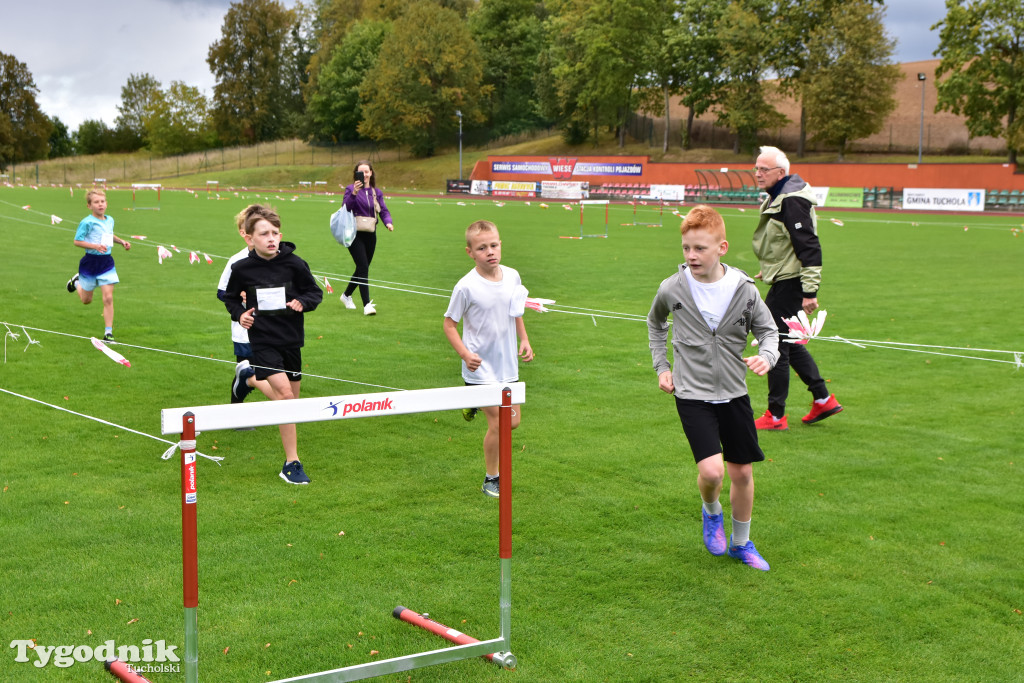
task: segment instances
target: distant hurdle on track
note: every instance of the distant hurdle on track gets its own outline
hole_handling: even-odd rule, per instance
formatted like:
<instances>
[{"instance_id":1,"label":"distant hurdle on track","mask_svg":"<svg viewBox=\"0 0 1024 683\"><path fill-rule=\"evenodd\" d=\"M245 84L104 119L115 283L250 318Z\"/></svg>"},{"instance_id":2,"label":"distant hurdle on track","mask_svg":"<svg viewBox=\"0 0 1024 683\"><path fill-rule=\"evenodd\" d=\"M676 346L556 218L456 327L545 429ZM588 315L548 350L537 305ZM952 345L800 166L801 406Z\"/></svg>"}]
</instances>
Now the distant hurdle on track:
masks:
<instances>
[{"instance_id":1,"label":"distant hurdle on track","mask_svg":"<svg viewBox=\"0 0 1024 683\"><path fill-rule=\"evenodd\" d=\"M180 434L183 580L183 599L185 614L185 640L182 662L186 683L198 683L198 547L197 530L196 433L236 428L386 416L492 406L499 406L499 549L500 583L499 606L500 636L480 642L402 607L393 610L394 617L429 630L457 643L449 647L280 680L276 682L311 681L334 683L352 681L476 657L487 657L504 668L515 668L517 658L510 652L511 606L511 436L512 406L525 403L525 383L518 382L506 386L484 385L299 399L251 404L234 404L165 409L161 411L161 430L163 434Z\"/></svg>"},{"instance_id":2,"label":"distant hurdle on track","mask_svg":"<svg viewBox=\"0 0 1024 683\"><path fill-rule=\"evenodd\" d=\"M143 210L160 210L160 201L162 188L161 184L155 184L132 183L132 211ZM146 205L140 206L138 202L137 193L146 190L156 190L156 205Z\"/></svg>"},{"instance_id":3,"label":"distant hurdle on track","mask_svg":"<svg viewBox=\"0 0 1024 683\"><path fill-rule=\"evenodd\" d=\"M608 238L609 200L580 200L579 205L579 217L580 233L578 237L574 235L570 236L561 236L561 238L566 239L601 238ZM604 205L604 230L603 234L584 234L584 222L585 206L596 206L599 205Z\"/></svg>"},{"instance_id":4,"label":"distant hurdle on track","mask_svg":"<svg viewBox=\"0 0 1024 683\"><path fill-rule=\"evenodd\" d=\"M644 226L661 227L663 223L664 200L659 198L658 203L658 218L657 222L653 222L637 221L637 207L642 203L637 199L632 200L633 208L633 219L632 223L624 223L623 226Z\"/></svg>"}]
</instances>

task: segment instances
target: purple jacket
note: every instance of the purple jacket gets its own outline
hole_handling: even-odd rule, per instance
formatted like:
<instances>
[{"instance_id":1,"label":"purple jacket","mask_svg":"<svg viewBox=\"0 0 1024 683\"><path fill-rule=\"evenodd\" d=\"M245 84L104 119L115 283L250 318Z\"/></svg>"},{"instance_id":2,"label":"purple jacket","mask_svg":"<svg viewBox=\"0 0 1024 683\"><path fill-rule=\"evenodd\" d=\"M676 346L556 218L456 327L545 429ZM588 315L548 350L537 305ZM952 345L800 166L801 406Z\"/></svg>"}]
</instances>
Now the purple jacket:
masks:
<instances>
[{"instance_id":1,"label":"purple jacket","mask_svg":"<svg viewBox=\"0 0 1024 683\"><path fill-rule=\"evenodd\" d=\"M371 191L377 194L377 201L380 207L379 219L386 225L393 222L390 212L385 203L382 190L374 187L364 187L359 193L355 193L351 183L345 190L343 204L356 216L373 217L374 213L373 201Z\"/></svg>"}]
</instances>

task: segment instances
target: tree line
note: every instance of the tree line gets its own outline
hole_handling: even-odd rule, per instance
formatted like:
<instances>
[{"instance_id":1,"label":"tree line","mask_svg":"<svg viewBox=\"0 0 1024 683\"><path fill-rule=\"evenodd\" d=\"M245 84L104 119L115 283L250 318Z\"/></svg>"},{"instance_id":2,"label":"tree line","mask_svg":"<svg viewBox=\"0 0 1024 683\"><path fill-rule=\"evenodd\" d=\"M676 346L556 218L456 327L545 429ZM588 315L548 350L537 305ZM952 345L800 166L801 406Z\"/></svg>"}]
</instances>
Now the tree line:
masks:
<instances>
[{"instance_id":1,"label":"tree line","mask_svg":"<svg viewBox=\"0 0 1024 683\"><path fill-rule=\"evenodd\" d=\"M399 144L424 157L453 140L459 129L495 137L555 126L569 144L579 144L611 130L624 145L627 119L636 112L668 119L673 101L681 102L687 115L678 140L672 140L667 119L662 147L689 146L694 117L710 114L734 135L734 151L752 152L760 132L787 122L774 104L782 95L799 102L800 157L808 140L836 149L841 159L850 142L878 132L895 106L894 89L902 74L892 58L896 41L883 28L883 0L401 0L311 0L289 9L276 0L243 0L228 7L218 40L208 47L207 62L216 81L211 97L179 80L165 86L149 74L132 74L123 87L115 123L87 120L72 134L59 119L40 112L31 73L16 57L0 53L0 164L77 154L146 149L160 156L299 136L318 145L364 140ZM1004 138L1013 162L1024 145L1024 129L1017 111L1024 99L1024 17L1017 0L947 0L947 16L931 28L940 33L937 108L965 116L970 134Z\"/></svg>"}]
</instances>

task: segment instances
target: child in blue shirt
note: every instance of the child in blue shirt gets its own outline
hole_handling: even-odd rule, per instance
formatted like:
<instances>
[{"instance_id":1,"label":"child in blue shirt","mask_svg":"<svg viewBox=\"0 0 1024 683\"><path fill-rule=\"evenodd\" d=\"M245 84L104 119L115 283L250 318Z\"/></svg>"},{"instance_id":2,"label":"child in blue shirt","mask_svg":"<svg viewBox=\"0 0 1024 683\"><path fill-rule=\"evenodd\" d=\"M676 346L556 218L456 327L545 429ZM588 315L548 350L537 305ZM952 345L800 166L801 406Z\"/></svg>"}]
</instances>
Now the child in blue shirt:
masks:
<instances>
[{"instance_id":1,"label":"child in blue shirt","mask_svg":"<svg viewBox=\"0 0 1024 683\"><path fill-rule=\"evenodd\" d=\"M129 242L114 235L114 219L106 214L107 202L105 191L98 189L92 189L87 192L86 198L91 214L81 221L76 232L74 242L75 246L85 249L85 254L80 261L78 272L67 283L66 287L69 293L77 292L82 304L91 304L95 287L100 286L103 304L103 315L105 326L103 338L107 341L113 341L113 288L119 281L111 251L114 244L120 244L127 252L131 247Z\"/></svg>"}]
</instances>

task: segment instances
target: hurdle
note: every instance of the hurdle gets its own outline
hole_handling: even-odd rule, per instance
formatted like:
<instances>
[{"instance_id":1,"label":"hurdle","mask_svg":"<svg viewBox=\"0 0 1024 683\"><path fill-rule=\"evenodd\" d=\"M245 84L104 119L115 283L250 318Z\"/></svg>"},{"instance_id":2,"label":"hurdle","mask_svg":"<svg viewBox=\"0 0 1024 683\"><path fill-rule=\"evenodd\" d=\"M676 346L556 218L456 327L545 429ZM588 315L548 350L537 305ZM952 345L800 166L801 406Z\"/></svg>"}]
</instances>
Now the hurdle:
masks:
<instances>
[{"instance_id":1,"label":"hurdle","mask_svg":"<svg viewBox=\"0 0 1024 683\"><path fill-rule=\"evenodd\" d=\"M608 238L609 200L580 200L579 205L580 209L579 214L579 218L580 232L579 236L559 236L563 239L603 238ZM585 205L604 205L605 209L604 214L604 234L584 234L584 211Z\"/></svg>"},{"instance_id":2,"label":"hurdle","mask_svg":"<svg viewBox=\"0 0 1024 683\"><path fill-rule=\"evenodd\" d=\"M637 220L637 207L640 203L640 200L635 199L631 202L633 205L633 219L632 223L622 224L622 225L658 227L663 227L663 216L664 202L662 198L659 198L658 203L658 222L645 222Z\"/></svg>"},{"instance_id":3,"label":"hurdle","mask_svg":"<svg viewBox=\"0 0 1024 683\"><path fill-rule=\"evenodd\" d=\"M182 662L186 683L198 683L198 548L197 527L196 432L296 423L327 421L499 406L499 566L500 570L499 613L500 636L480 641L467 636L454 646L279 680L275 682L310 681L337 683L357 680L492 654L492 661L507 669L516 668L516 658L511 652L511 432L512 406L525 403L525 383L518 382L507 385L483 385L298 399L250 404L231 404L165 409L161 410L161 433L180 434L181 474L183 601L185 617L185 638Z\"/></svg>"},{"instance_id":4,"label":"hurdle","mask_svg":"<svg viewBox=\"0 0 1024 683\"><path fill-rule=\"evenodd\" d=\"M160 210L161 186L160 184L132 183L132 211L143 210ZM156 190L156 206L137 206L137 190Z\"/></svg>"}]
</instances>

